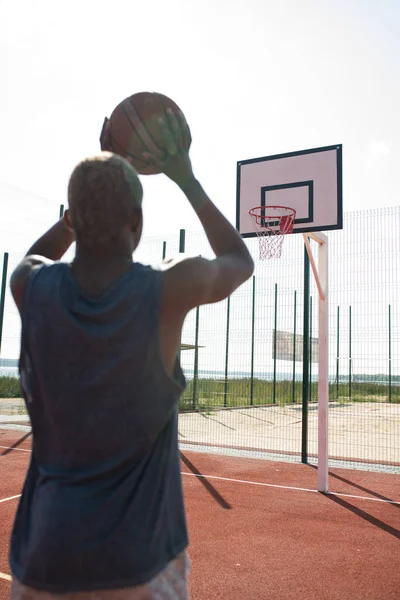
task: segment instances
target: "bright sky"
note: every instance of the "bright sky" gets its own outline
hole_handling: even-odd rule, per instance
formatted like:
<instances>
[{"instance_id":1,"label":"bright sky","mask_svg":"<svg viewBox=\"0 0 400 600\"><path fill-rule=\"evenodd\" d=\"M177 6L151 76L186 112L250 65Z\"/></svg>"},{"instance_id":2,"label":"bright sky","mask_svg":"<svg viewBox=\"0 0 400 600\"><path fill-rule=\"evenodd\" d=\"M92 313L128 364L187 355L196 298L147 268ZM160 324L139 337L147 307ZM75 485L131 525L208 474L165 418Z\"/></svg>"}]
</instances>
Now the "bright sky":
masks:
<instances>
[{"instance_id":1,"label":"bright sky","mask_svg":"<svg viewBox=\"0 0 400 600\"><path fill-rule=\"evenodd\" d=\"M301 0L155 0L141 3L130 0L71 0L61 3L50 0L0 0L0 71L2 92L0 96L0 250L26 250L34 232L26 213L33 208L24 206L17 195L1 194L5 183L50 200L37 205L37 218L48 225L49 205L54 204L54 221L61 203L65 203L68 178L74 165L82 158L99 150L98 140L103 120L121 99L138 91L159 91L173 98L183 108L193 134L192 156L195 172L220 209L234 222L235 212L236 161L248 158L342 142L344 153L344 211L399 204L397 173L399 161L400 115L400 80L398 76L400 49L400 3L396 0ZM177 232L179 228L198 229L197 219L179 191L162 176L142 177L145 190L145 236Z\"/></svg>"}]
</instances>

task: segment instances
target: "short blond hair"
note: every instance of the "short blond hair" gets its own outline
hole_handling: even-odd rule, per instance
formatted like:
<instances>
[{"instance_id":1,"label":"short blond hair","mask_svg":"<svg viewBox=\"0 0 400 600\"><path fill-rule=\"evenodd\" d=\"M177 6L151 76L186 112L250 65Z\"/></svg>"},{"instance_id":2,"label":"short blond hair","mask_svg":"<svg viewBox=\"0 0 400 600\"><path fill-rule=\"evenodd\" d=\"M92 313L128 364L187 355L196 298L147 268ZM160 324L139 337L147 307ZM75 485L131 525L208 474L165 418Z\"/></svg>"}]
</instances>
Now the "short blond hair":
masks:
<instances>
[{"instance_id":1,"label":"short blond hair","mask_svg":"<svg viewBox=\"0 0 400 600\"><path fill-rule=\"evenodd\" d=\"M131 221L135 213L141 210L143 190L135 169L123 158L109 152L102 152L101 154L87 158L79 163L75 168L70 178L68 188L68 200L72 225L76 236L77 242L87 246L111 244L118 239L125 226Z\"/></svg>"}]
</instances>

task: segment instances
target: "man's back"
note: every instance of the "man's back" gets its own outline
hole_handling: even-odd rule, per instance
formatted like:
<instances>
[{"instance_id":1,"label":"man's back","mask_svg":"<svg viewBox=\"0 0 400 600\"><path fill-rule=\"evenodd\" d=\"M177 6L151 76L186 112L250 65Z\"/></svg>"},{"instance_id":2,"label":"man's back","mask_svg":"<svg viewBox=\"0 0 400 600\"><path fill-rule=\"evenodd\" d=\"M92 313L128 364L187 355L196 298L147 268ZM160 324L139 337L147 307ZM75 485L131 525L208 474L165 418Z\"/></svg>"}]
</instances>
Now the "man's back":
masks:
<instances>
[{"instance_id":1,"label":"man's back","mask_svg":"<svg viewBox=\"0 0 400 600\"><path fill-rule=\"evenodd\" d=\"M168 264L162 273L132 263L132 256L140 242L143 226L142 189L136 173L126 160L109 153L83 160L73 171L68 186L69 211L32 246L11 277L11 291L22 318L23 330L21 368L25 395L33 423L33 457L13 532L11 565L14 578L12 600L39 599L42 589L81 590L125 588L123 598L187 599L186 531L178 453L177 403L185 382L177 360L183 323L188 312L196 306L223 300L252 275L254 264L242 239L209 198L194 175L188 155L182 143L188 125L175 122L173 115L167 114L162 125L168 150L164 161L143 155L179 186L199 217L216 257L210 261L198 257ZM56 264L76 239L76 253L71 266ZM98 598L109 598L98 591Z\"/></svg>"},{"instance_id":2,"label":"man's back","mask_svg":"<svg viewBox=\"0 0 400 600\"><path fill-rule=\"evenodd\" d=\"M187 538L177 445L177 402L186 382L177 362L174 378L169 375L164 365L160 341L160 322L162 295L162 273L135 262L102 293L92 296L84 292L74 279L69 265L58 263L34 270L26 284L22 314L21 381L32 425L34 443L32 459L12 538L11 563L13 573L23 584L60 592L133 586L149 581L187 546Z\"/></svg>"}]
</instances>

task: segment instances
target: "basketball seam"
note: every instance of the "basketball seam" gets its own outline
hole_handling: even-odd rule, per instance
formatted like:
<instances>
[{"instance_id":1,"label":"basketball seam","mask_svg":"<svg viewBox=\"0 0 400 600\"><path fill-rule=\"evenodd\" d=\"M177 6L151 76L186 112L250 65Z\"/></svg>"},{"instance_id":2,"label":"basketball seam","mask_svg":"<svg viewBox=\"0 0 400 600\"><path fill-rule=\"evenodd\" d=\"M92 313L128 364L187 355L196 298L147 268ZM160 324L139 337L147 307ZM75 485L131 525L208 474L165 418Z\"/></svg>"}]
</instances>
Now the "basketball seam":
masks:
<instances>
[{"instance_id":1,"label":"basketball seam","mask_svg":"<svg viewBox=\"0 0 400 600\"><path fill-rule=\"evenodd\" d=\"M143 164L143 166L149 166L147 162L142 158L137 157L137 156L128 150L123 147L111 134L110 137L112 143L112 147L116 146L120 151L137 161Z\"/></svg>"},{"instance_id":2,"label":"basketball seam","mask_svg":"<svg viewBox=\"0 0 400 600\"><path fill-rule=\"evenodd\" d=\"M148 148L146 143L143 140L139 132L138 132L127 111L124 104L121 104L123 112L131 127L137 136L140 140L145 149L149 152L149 148ZM141 120L140 117L139 115L139 120Z\"/></svg>"},{"instance_id":3,"label":"basketball seam","mask_svg":"<svg viewBox=\"0 0 400 600\"><path fill-rule=\"evenodd\" d=\"M160 152L164 152L163 149L159 148L159 147L151 132L150 132L142 118L139 111L136 108L136 113L140 122L143 126L143 127L146 131L148 135L151 139L154 144L154 145ZM158 97L158 94L154 93L154 95ZM164 111L165 112L164 106L162 104Z\"/></svg>"},{"instance_id":4,"label":"basketball seam","mask_svg":"<svg viewBox=\"0 0 400 600\"><path fill-rule=\"evenodd\" d=\"M165 150L159 148L153 137L146 126L142 119L140 114L137 109L133 106L131 107L137 117L138 121L145 131L150 141L153 145L155 149L155 152L150 149L148 145L143 139L135 125L132 121L130 117L129 112L126 108L125 104L122 104L123 111L128 121L143 145L150 154L159 153L158 159L165 156Z\"/></svg>"}]
</instances>

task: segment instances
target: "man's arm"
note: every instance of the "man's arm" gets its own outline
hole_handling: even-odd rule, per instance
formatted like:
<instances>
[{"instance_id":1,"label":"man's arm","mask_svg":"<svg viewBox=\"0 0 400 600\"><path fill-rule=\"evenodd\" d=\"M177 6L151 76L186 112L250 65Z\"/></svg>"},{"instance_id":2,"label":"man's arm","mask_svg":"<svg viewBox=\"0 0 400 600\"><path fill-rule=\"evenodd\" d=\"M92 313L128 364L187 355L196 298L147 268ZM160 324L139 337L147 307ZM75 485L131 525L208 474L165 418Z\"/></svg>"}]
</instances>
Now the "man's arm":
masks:
<instances>
[{"instance_id":1,"label":"man's arm","mask_svg":"<svg viewBox=\"0 0 400 600\"><path fill-rule=\"evenodd\" d=\"M169 313L183 315L196 306L219 301L227 297L251 276L255 267L249 252L240 235L212 202L194 176L190 159L183 142L186 136L187 124L182 115L174 115L168 110L167 115L160 123L168 153L166 160L162 162L146 152L143 157L154 164L181 188L199 217L210 244L216 256L214 260L195 258L178 262L172 265L163 275L163 307Z\"/></svg>"},{"instance_id":2,"label":"man's arm","mask_svg":"<svg viewBox=\"0 0 400 600\"><path fill-rule=\"evenodd\" d=\"M199 305L217 302L226 298L251 276L255 267L250 254L240 235L207 196L199 182L193 179L183 191L197 213L212 248L216 256L215 260L208 260L200 257L190 258L173 263L164 274L164 301L185 313Z\"/></svg>"},{"instance_id":3,"label":"man's arm","mask_svg":"<svg viewBox=\"0 0 400 600\"><path fill-rule=\"evenodd\" d=\"M10 279L10 287L15 302L20 312L22 311L22 303L25 285L28 277L33 270L45 264L51 264L55 261L60 260L72 243L74 239L74 235L64 216L31 246L25 257L16 268L13 272Z\"/></svg>"}]
</instances>

